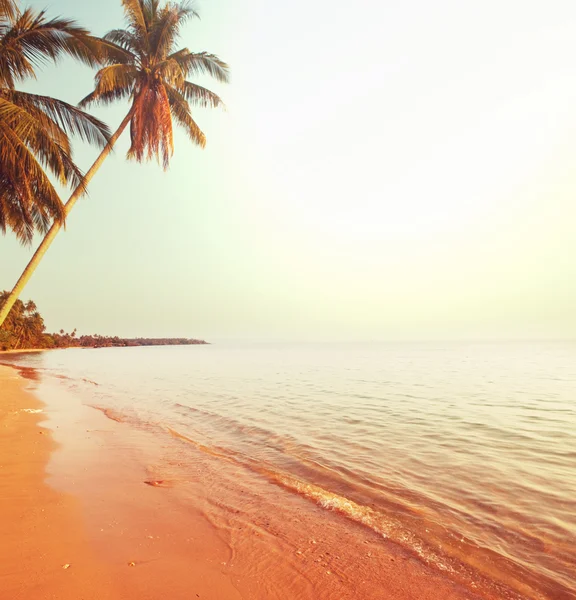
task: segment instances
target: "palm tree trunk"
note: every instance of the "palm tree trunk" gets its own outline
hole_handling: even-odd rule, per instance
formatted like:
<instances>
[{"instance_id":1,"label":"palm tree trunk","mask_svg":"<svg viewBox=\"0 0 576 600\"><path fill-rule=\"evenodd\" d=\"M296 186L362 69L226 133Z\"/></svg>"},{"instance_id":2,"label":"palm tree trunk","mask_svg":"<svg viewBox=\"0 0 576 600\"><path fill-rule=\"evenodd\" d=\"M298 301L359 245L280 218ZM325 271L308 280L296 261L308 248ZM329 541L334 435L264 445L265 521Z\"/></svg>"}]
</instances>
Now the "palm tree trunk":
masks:
<instances>
[{"instance_id":1,"label":"palm tree trunk","mask_svg":"<svg viewBox=\"0 0 576 600\"><path fill-rule=\"evenodd\" d=\"M14 350L18 349L24 330L24 326L23 325L20 329L19 333L16 335L18 335L16 343L13 348Z\"/></svg>"},{"instance_id":2,"label":"palm tree trunk","mask_svg":"<svg viewBox=\"0 0 576 600\"><path fill-rule=\"evenodd\" d=\"M13 349L16 350L17 350L20 344L22 337L23 332L21 332Z\"/></svg>"},{"instance_id":3,"label":"palm tree trunk","mask_svg":"<svg viewBox=\"0 0 576 600\"><path fill-rule=\"evenodd\" d=\"M12 307L18 298L61 228L63 224L55 222L45 236L0 310L0 328L8 315ZM82 184L75 189L64 207L65 216L67 217L78 199L85 193L86 187L92 179L112 150L115 144L131 120L135 110L134 104L131 109L98 157L86 174Z\"/></svg>"}]
</instances>

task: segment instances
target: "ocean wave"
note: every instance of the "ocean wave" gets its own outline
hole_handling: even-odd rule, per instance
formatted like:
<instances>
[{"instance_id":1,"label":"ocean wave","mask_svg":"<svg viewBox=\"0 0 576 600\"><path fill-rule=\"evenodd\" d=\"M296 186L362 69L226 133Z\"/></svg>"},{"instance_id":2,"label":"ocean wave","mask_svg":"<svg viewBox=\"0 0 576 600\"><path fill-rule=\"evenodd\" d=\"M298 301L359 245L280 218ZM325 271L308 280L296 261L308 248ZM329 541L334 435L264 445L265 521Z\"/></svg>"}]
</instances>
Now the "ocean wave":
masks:
<instances>
[{"instance_id":1,"label":"ocean wave","mask_svg":"<svg viewBox=\"0 0 576 600\"><path fill-rule=\"evenodd\" d=\"M470 567L455 557L441 552L397 520L372 507L360 504L351 499L328 490L312 483L301 480L288 473L277 470L264 463L225 448L208 446L168 426L163 428L173 437L189 444L205 454L234 463L264 477L270 482L313 502L323 509L335 512L352 521L373 531L387 541L397 544L414 555L427 565L442 572L456 580L476 588L480 586L493 591L503 600L527 600L524 596L518 594L504 585L485 577L482 573ZM450 535L460 544L464 541L462 536ZM534 597L544 600L544 595Z\"/></svg>"},{"instance_id":2,"label":"ocean wave","mask_svg":"<svg viewBox=\"0 0 576 600\"><path fill-rule=\"evenodd\" d=\"M503 600L525 600L525 596L520 595L466 562L466 555L484 556L484 563L510 561L497 553L477 545L455 532L447 532L438 540L438 530L428 533L423 518L408 520L420 525L414 531L402 520L391 515L406 517L402 510L395 510L392 504L387 512L385 503L369 506L310 481L318 475L323 484L333 484L337 486L337 482L326 480L320 471L316 472L306 467L307 460L304 456L290 455L297 460L302 473L287 472L268 462L229 448L201 442L190 435L162 422L151 422L140 418L134 414L125 413L106 407L90 405L112 420L148 429L158 429L174 438L192 446L202 453L247 469L275 484L312 502L323 509L335 512L352 521L371 530L389 542L395 543L411 553L425 564L464 584L489 589ZM201 409L178 404L177 406L187 414L194 414L216 420L245 435L266 436L268 443L275 442L277 449L285 453L289 444L278 434L274 434L256 425L245 425L234 419ZM521 583L522 578L517 574L523 570L510 566L517 573L516 581ZM532 594L528 597L544 600L545 596ZM300 478L303 473L307 479Z\"/></svg>"}]
</instances>

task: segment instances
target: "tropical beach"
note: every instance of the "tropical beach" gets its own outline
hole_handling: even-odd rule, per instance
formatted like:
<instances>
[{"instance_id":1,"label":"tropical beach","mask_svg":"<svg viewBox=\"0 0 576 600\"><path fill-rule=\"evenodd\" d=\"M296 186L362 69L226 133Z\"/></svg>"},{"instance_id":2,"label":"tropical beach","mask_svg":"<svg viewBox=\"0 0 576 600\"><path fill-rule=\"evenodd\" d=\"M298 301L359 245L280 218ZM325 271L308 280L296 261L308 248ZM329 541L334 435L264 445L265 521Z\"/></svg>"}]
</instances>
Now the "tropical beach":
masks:
<instances>
[{"instance_id":1,"label":"tropical beach","mask_svg":"<svg viewBox=\"0 0 576 600\"><path fill-rule=\"evenodd\" d=\"M0 534L0 600L195 600L576 600L576 260L576 179L574 42L576 7L560 0L544 4L489 0L481 4L412 0L399 4L359 0L353 7L325 0L272 3L262 0L103 0L97 3L54 0L0 0Z\"/></svg>"},{"instance_id":2,"label":"tropical beach","mask_svg":"<svg viewBox=\"0 0 576 600\"><path fill-rule=\"evenodd\" d=\"M449 398L463 388L442 378L424 388L402 376L402 352L408 361L417 354L425 382L441 363L458 361L459 348L426 345L400 349L394 345L382 348L228 347L118 348L4 355L3 382L9 382L10 403L1 421L13 429L6 442L12 448L14 436L20 438L23 451L10 454L9 474L25 468L20 479L9 479L2 496L8 505L34 517L25 538L30 547L12 543L11 560L27 566L37 560L38 581L60 587L62 596L93 577L106 584L110 598L157 597L168 589L174 598L187 597L192 589L207 598L572 598L575 572L571 548L574 508L571 492L571 426L559 427L554 415L560 415L568 399L572 349L559 346L513 348L494 357L494 347L467 348L486 365L467 374L469 406L456 406ZM522 351L527 362L543 350L549 354L545 372L556 374L560 382L551 386L534 371L520 395L524 400L508 402L497 422L490 414L507 394L509 360ZM17 568L5 570L12 597L28 597L35 584ZM537 384L555 396L554 404L520 406ZM342 360L357 374L353 381L372 380L375 387L359 386L352 392ZM18 501L24 476L31 490L28 506ZM374 421L374 405L388 405L384 422ZM495 399L482 409L483 387L488 384ZM396 356L394 379L384 366L392 355ZM71 532L72 540L53 535L55 526ZM498 383L496 389L483 378L488 369ZM520 463L524 481L512 483ZM23 531L11 515L14 537ZM294 399L278 413L281 397ZM453 440L469 439L456 451ZM295 376L307 364L310 375ZM273 375L282 361L284 376ZM433 401L441 389L447 400ZM542 424L535 429L533 415L539 416ZM56 511L45 519L41 513L48 509ZM352 408L351 399L366 396Z\"/></svg>"},{"instance_id":3,"label":"tropical beach","mask_svg":"<svg viewBox=\"0 0 576 600\"><path fill-rule=\"evenodd\" d=\"M208 526L187 512L184 519L173 513L162 515L162 504L150 498L138 500L141 493L130 486L133 465L126 461L113 462L114 457L89 458L88 453L98 454L98 442L83 435L80 447L77 440L71 439L71 452L84 451L84 460L76 458L74 468L84 473L90 467L90 483L74 475L75 485L86 485L83 491L99 503L106 502L104 512L86 514L80 496L57 491L45 483L45 467L56 446L49 429L42 427L42 405L26 388L26 382L4 366L1 371L2 395L2 524L3 538L2 553L1 598L124 598L187 597L193 589L198 598L236 598L240 597L217 560L227 555L218 538ZM194 531L194 538L203 542L191 550L190 537L176 535L185 522ZM106 535L96 535L93 527L95 523L106 526ZM81 424L94 427L102 426L95 416ZM163 566L152 566L162 556ZM136 565L136 559L141 572L129 570ZM151 563L143 574L144 563ZM128 483L123 489L121 481Z\"/></svg>"},{"instance_id":4,"label":"tropical beach","mask_svg":"<svg viewBox=\"0 0 576 600\"><path fill-rule=\"evenodd\" d=\"M178 597L223 598L329 598L382 597L382 577L386 579L386 589L397 598L411 598L416 591L421 598L436 598L440 589L446 598L474 598L458 586L454 586L391 547L368 553L363 545L361 550L371 564L362 576L370 580L356 583L346 553L359 551L360 547L340 548L334 519L327 519L331 531L317 525L311 529L295 523L293 533L301 538L301 550L283 548L279 542L270 543L271 534L260 527L272 520L272 515L261 514L263 522L257 529L244 531L238 526L239 544L252 549L243 556L236 555L218 530L202 515L201 506L188 501L184 507L162 497L172 484L171 480L157 480L153 477L165 477L165 466L155 473L151 444L142 439L136 449L134 438L98 414L78 415L65 435L70 436L64 473L52 473L72 486L73 494L58 492L45 482L44 468L55 445L48 428L42 427L42 405L25 388L25 382L7 368L1 369L3 397L2 416L2 529L4 536L1 583L3 598L139 598ZM129 439L129 451L104 448L99 437L117 434ZM308 563L306 577L294 580L293 560ZM99 436L77 431L78 426L98 429ZM250 558L257 558L259 564L246 564ZM71 419L68 413L58 426Z\"/></svg>"}]
</instances>

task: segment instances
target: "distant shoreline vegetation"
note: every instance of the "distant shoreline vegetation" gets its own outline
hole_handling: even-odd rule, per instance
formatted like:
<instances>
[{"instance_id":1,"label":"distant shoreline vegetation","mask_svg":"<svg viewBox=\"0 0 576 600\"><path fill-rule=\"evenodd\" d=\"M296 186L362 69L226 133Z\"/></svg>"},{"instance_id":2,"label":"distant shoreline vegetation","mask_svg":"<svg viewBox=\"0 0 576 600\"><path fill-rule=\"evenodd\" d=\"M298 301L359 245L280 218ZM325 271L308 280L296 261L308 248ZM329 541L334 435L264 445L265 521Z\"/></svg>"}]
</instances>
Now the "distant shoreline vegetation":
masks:
<instances>
[{"instance_id":1,"label":"distant shoreline vegetation","mask_svg":"<svg viewBox=\"0 0 576 600\"><path fill-rule=\"evenodd\" d=\"M77 336L76 330L68 334L62 330L58 333L46 333L43 319L33 301L24 302L17 300L7 319L0 328L0 351L17 350L72 348L132 347L139 346L184 345L199 345L209 343L203 340L183 338L121 338L117 336L85 335ZM10 293L5 291L0 293L0 308Z\"/></svg>"}]
</instances>

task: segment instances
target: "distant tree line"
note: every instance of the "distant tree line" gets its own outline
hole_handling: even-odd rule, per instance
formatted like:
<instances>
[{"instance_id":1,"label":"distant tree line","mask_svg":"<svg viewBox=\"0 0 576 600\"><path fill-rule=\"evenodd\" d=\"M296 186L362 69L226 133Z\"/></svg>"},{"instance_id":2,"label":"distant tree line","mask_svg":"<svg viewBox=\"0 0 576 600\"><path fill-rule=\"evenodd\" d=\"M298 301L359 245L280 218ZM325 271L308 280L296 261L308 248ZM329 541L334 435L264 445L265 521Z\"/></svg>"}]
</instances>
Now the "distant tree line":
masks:
<instances>
[{"instance_id":1,"label":"distant tree line","mask_svg":"<svg viewBox=\"0 0 576 600\"><path fill-rule=\"evenodd\" d=\"M24 302L17 300L6 320L0 328L0 350L52 349L59 348L82 347L90 348L170 345L183 345L206 344L203 340L180 338L121 338L117 336L85 335L78 336L75 329L70 334L61 330L57 333L46 333L44 321L33 301ZM9 292L0 292L0 308L7 299Z\"/></svg>"}]
</instances>

